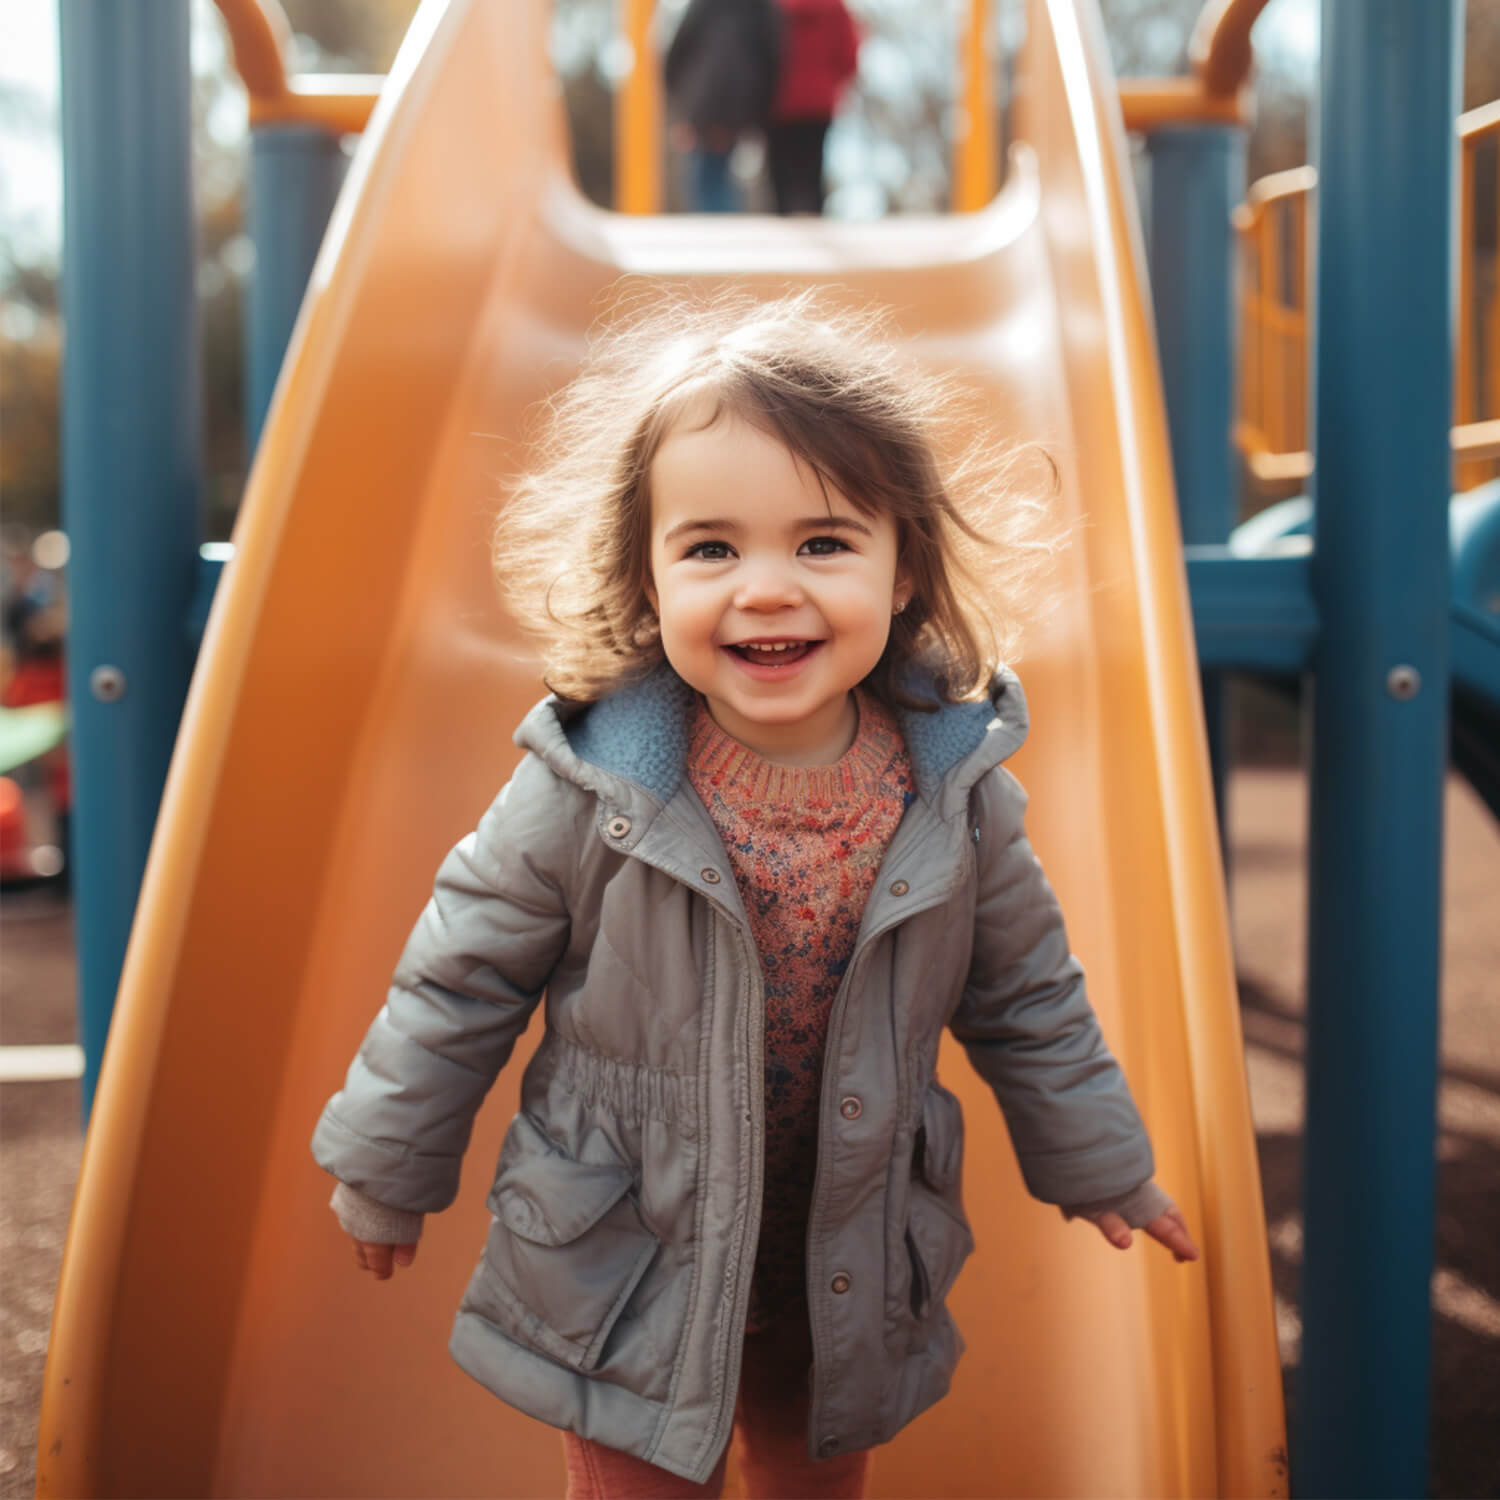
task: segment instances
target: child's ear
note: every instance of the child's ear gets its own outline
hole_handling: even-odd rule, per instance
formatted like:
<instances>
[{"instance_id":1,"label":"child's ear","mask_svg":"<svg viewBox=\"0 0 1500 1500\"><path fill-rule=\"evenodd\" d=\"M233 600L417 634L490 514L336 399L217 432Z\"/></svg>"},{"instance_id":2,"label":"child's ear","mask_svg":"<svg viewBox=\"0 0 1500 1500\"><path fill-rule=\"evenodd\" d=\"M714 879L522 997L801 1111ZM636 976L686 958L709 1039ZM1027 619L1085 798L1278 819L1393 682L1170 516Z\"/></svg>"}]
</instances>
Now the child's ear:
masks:
<instances>
[{"instance_id":1,"label":"child's ear","mask_svg":"<svg viewBox=\"0 0 1500 1500\"><path fill-rule=\"evenodd\" d=\"M907 571L903 567L897 571L893 592L893 613L899 614L906 608L915 592L915 585Z\"/></svg>"},{"instance_id":2,"label":"child's ear","mask_svg":"<svg viewBox=\"0 0 1500 1500\"><path fill-rule=\"evenodd\" d=\"M649 603L653 613L659 614L658 596L653 582L649 575L642 579L642 590Z\"/></svg>"}]
</instances>

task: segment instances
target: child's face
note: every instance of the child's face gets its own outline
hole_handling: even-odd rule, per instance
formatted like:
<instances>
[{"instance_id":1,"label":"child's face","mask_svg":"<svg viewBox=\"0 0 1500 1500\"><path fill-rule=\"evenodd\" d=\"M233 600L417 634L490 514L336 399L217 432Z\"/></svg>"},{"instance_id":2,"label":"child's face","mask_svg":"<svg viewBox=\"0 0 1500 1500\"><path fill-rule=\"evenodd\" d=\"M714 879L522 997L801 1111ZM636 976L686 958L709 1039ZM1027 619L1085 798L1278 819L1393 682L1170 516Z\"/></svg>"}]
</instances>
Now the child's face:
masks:
<instances>
[{"instance_id":1,"label":"child's face","mask_svg":"<svg viewBox=\"0 0 1500 1500\"><path fill-rule=\"evenodd\" d=\"M722 416L707 428L681 427L667 435L653 463L649 595L659 617L665 654L678 675L703 694L714 719L727 733L766 757L789 763L826 763L838 759L851 742L857 720L850 691L877 665L888 639L893 611L910 593L898 561L896 524L887 516L865 516L832 488L825 494L815 474L772 437L737 418Z\"/></svg>"}]
</instances>

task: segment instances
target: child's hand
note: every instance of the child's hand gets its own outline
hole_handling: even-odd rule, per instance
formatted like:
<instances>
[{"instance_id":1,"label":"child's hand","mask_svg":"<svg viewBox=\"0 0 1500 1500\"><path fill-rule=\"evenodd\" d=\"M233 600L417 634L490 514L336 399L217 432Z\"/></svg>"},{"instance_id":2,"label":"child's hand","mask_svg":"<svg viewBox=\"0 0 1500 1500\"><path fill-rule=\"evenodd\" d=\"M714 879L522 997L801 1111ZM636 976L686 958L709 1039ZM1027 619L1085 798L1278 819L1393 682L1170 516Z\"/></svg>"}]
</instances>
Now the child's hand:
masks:
<instances>
[{"instance_id":1,"label":"child's hand","mask_svg":"<svg viewBox=\"0 0 1500 1500\"><path fill-rule=\"evenodd\" d=\"M1178 1263L1194 1261L1199 1258L1199 1251L1179 1210L1173 1207L1143 1226L1144 1232L1168 1248ZM1128 1249L1133 1239L1131 1230L1119 1213L1106 1212L1098 1215L1093 1221L1108 1241L1118 1249Z\"/></svg>"},{"instance_id":2,"label":"child's hand","mask_svg":"<svg viewBox=\"0 0 1500 1500\"><path fill-rule=\"evenodd\" d=\"M394 1266L407 1267L413 1263L417 1249L417 1243L396 1244L368 1242L353 1238L357 1265L363 1270L372 1272L377 1280L391 1279Z\"/></svg>"}]
</instances>

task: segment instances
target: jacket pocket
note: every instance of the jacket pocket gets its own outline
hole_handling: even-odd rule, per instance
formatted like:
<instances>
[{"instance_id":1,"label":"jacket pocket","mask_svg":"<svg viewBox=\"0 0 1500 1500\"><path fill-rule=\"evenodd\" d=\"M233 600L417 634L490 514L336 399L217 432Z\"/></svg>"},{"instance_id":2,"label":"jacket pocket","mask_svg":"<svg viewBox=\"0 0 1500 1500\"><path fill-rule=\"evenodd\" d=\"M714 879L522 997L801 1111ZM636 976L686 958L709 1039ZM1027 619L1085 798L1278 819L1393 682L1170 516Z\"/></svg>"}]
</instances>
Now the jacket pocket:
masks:
<instances>
[{"instance_id":1,"label":"jacket pocket","mask_svg":"<svg viewBox=\"0 0 1500 1500\"><path fill-rule=\"evenodd\" d=\"M507 1136L488 1205L495 1218L483 1262L466 1299L466 1307L487 1317L526 1344L578 1370L589 1371L597 1365L609 1333L659 1248L659 1241L643 1223L631 1190L634 1174L620 1163L583 1163L566 1154L524 1114L517 1115Z\"/></svg>"},{"instance_id":2,"label":"jacket pocket","mask_svg":"<svg viewBox=\"0 0 1500 1500\"><path fill-rule=\"evenodd\" d=\"M975 1245L960 1199L963 1133L961 1108L956 1097L936 1082L929 1085L923 1099L922 1122L914 1145L909 1217L906 1240L912 1273L911 1306L915 1316L924 1317L940 1305Z\"/></svg>"}]
</instances>

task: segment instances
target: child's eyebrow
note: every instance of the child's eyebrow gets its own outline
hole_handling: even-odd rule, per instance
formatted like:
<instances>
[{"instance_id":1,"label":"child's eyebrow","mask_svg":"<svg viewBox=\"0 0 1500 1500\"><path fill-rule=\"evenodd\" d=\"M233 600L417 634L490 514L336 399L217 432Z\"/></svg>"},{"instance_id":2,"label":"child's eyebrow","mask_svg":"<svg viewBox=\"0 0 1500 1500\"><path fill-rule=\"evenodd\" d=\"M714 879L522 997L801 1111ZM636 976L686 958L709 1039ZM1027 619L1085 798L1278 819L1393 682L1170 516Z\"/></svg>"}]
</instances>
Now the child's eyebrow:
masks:
<instances>
[{"instance_id":1,"label":"child's eyebrow","mask_svg":"<svg viewBox=\"0 0 1500 1500\"><path fill-rule=\"evenodd\" d=\"M874 535L867 525L853 518L825 514L799 519L791 524L794 530L825 532L843 530L858 532L866 536ZM662 539L665 544L681 536L699 532L726 534L737 534L742 528L738 523L727 519L691 519L680 523L670 529Z\"/></svg>"}]
</instances>

